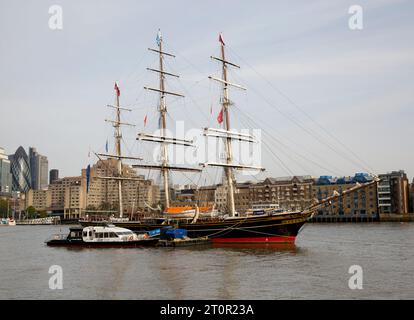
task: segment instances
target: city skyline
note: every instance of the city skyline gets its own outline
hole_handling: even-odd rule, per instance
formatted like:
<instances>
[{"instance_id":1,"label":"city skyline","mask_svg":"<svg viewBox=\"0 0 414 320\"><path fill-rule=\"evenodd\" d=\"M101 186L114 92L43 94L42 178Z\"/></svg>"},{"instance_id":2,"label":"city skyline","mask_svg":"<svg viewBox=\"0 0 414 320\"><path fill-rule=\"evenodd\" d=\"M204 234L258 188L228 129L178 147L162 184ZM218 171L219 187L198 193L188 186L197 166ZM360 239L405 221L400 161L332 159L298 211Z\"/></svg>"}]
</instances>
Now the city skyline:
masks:
<instances>
[{"instance_id":1,"label":"city skyline","mask_svg":"<svg viewBox=\"0 0 414 320\"><path fill-rule=\"evenodd\" d=\"M168 49L177 54L177 59L168 66L172 71L179 71L182 83L189 93L184 106L171 103L170 111L176 120L185 120L190 128L214 123L218 112L217 97L210 91L207 76L218 71L208 57L217 51L217 35L222 31L232 59L243 67L233 75L248 88L247 96L232 93L241 110L264 124L267 131L307 158L312 155L282 138L287 137L323 157L325 162L341 168L336 176L347 175L367 170L346 161L284 117L283 113L319 136L327 136L312 120L336 137L372 167L377 174L403 169L411 179L414 175L411 138L414 134L414 129L410 124L414 115L412 105L414 101L410 86L413 81L414 50L406 40L413 27L407 8L414 6L407 1L366 1L360 5L364 10L364 30L352 31L348 26L350 1L341 1L334 4L322 2L289 6L284 3L264 2L261 9L243 3L243 12L230 16L232 3L221 4L211 20L210 11L218 6L202 5L184 1L174 5L164 4L159 21L148 18L155 5L129 3L125 8L113 2L104 3L72 4L61 2L64 20L63 30L53 31L48 28L49 2L1 4L2 34L1 48L5 57L0 63L5 76L1 79L3 116L0 121L1 144L8 155L14 153L19 146L34 146L47 156L52 167L59 169L61 176L77 176L88 163L88 151L104 150L106 140L112 139L112 128L102 120L111 116L104 106L113 103L113 81L120 80L121 104L134 107L134 112L126 120L136 123L138 128L125 130L127 149L139 157L140 150L135 141L136 132L142 129L144 116L150 115L154 100L142 93L143 84L155 83L144 68L153 66L154 58L146 48L154 45L157 30L161 27ZM295 174L325 175L329 173L307 161L302 168L284 154L281 145L275 151ZM192 29L177 21L185 18L179 10L183 5L191 10L206 10L206 17L197 22L186 15L187 23L195 23ZM289 175L265 152L262 160L267 169L265 176L272 177ZM196 100L199 108L189 119L182 119L180 110L188 111ZM251 27L241 26L239 20L249 17L255 21ZM281 113L258 97L257 92L275 105ZM340 144L330 139L331 146L346 153ZM214 112L206 121L202 114L208 114L212 103ZM256 112L255 104L262 106L262 112ZM296 106L312 117L311 121ZM180 84L171 83L180 91ZM156 121L149 117L150 126Z\"/></svg>"}]
</instances>

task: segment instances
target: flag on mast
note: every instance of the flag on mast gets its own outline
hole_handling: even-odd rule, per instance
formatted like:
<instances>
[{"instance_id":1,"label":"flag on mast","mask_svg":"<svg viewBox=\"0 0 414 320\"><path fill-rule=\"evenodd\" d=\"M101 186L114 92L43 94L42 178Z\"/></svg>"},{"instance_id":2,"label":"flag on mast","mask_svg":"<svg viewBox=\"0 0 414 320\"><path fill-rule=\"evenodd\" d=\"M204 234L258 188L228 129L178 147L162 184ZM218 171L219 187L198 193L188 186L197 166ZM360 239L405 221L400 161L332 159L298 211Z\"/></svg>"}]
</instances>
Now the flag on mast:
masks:
<instances>
[{"instance_id":1,"label":"flag on mast","mask_svg":"<svg viewBox=\"0 0 414 320\"><path fill-rule=\"evenodd\" d=\"M120 90L118 86L117 82L115 82L114 90L115 90L118 97L120 96Z\"/></svg>"},{"instance_id":2,"label":"flag on mast","mask_svg":"<svg viewBox=\"0 0 414 320\"><path fill-rule=\"evenodd\" d=\"M105 149L108 154L108 140L106 140L106 142Z\"/></svg>"},{"instance_id":3,"label":"flag on mast","mask_svg":"<svg viewBox=\"0 0 414 320\"><path fill-rule=\"evenodd\" d=\"M147 121L147 115L145 115L144 120L144 127L146 127Z\"/></svg>"},{"instance_id":4,"label":"flag on mast","mask_svg":"<svg viewBox=\"0 0 414 320\"><path fill-rule=\"evenodd\" d=\"M162 39L162 35L160 29L159 29L157 34L156 41L158 46L160 46Z\"/></svg>"},{"instance_id":5,"label":"flag on mast","mask_svg":"<svg viewBox=\"0 0 414 320\"><path fill-rule=\"evenodd\" d=\"M86 190L87 194L89 192L90 176L90 172L91 168L89 163L86 170Z\"/></svg>"},{"instance_id":6,"label":"flag on mast","mask_svg":"<svg viewBox=\"0 0 414 320\"><path fill-rule=\"evenodd\" d=\"M225 45L221 32L219 35L219 42L224 46Z\"/></svg>"},{"instance_id":7,"label":"flag on mast","mask_svg":"<svg viewBox=\"0 0 414 320\"><path fill-rule=\"evenodd\" d=\"M223 121L223 107L220 111L220 112L217 118L218 123L221 124Z\"/></svg>"}]
</instances>

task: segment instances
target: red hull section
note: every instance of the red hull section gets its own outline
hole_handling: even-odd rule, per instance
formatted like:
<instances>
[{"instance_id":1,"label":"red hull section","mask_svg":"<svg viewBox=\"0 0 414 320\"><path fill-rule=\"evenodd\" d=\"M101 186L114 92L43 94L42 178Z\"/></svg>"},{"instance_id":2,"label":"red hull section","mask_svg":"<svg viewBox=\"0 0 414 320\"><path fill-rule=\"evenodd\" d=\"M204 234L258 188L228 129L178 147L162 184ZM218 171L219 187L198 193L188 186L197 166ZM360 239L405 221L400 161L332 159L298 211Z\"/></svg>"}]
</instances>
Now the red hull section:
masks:
<instances>
[{"instance_id":1,"label":"red hull section","mask_svg":"<svg viewBox=\"0 0 414 320\"><path fill-rule=\"evenodd\" d=\"M232 238L214 238L212 239L213 243L294 243L296 237L292 236L272 236L270 237L254 237Z\"/></svg>"}]
</instances>

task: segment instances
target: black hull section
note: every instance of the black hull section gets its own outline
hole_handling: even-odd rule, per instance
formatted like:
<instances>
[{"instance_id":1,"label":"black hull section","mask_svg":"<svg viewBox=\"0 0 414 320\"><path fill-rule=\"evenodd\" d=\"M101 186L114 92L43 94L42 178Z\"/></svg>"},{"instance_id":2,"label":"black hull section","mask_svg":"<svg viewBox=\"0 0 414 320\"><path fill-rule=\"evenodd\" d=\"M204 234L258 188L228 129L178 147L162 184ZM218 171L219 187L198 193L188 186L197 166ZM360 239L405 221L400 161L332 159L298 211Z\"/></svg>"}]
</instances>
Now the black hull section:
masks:
<instances>
[{"instance_id":1,"label":"black hull section","mask_svg":"<svg viewBox=\"0 0 414 320\"><path fill-rule=\"evenodd\" d=\"M190 223L185 220L177 221L170 224L186 230L190 238L209 237L213 242L230 243L293 243L302 226L305 224L310 215L299 212L275 215L271 216L245 217L218 220L206 219L201 219L195 223ZM142 232L166 226L159 223L143 223L131 221L129 222L123 222L113 223L114 225L129 229L135 232ZM103 222L81 222L82 226L101 225Z\"/></svg>"},{"instance_id":2,"label":"black hull section","mask_svg":"<svg viewBox=\"0 0 414 320\"><path fill-rule=\"evenodd\" d=\"M154 246L158 243L159 239L151 239L147 240L142 240L123 242L85 242L82 240L51 240L45 243L49 246L62 247L73 247L96 248L134 248L141 247Z\"/></svg>"}]
</instances>

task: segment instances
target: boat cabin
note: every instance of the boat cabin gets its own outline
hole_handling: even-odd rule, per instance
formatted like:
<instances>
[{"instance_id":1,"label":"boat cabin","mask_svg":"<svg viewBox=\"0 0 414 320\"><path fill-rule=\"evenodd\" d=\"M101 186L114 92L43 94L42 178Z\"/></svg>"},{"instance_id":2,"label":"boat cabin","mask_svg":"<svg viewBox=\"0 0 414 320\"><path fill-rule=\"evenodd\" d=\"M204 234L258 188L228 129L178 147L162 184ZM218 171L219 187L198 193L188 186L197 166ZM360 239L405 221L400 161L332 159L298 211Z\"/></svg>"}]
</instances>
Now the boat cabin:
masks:
<instances>
[{"instance_id":1,"label":"boat cabin","mask_svg":"<svg viewBox=\"0 0 414 320\"><path fill-rule=\"evenodd\" d=\"M116 242L131 241L138 240L138 236L130 230L123 228L112 226L94 226L92 227L85 227L82 232L82 237L83 241L88 242Z\"/></svg>"}]
</instances>

